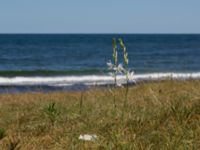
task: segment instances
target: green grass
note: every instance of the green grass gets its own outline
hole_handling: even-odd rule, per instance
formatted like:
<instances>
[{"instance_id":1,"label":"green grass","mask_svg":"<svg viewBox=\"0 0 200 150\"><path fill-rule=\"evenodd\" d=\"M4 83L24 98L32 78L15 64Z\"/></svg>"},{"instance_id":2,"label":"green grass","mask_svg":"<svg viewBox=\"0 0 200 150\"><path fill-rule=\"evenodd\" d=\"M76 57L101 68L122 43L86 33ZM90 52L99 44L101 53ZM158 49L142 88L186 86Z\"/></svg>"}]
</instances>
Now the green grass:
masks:
<instances>
[{"instance_id":1,"label":"green grass","mask_svg":"<svg viewBox=\"0 0 200 150\"><path fill-rule=\"evenodd\" d=\"M1 128L0 129L0 140L4 138L6 136L5 129Z\"/></svg>"},{"instance_id":2,"label":"green grass","mask_svg":"<svg viewBox=\"0 0 200 150\"><path fill-rule=\"evenodd\" d=\"M8 149L9 145L13 145L23 150L29 149L33 150L46 149L60 150L65 149L143 149L200 149L200 80L180 81L173 81L163 81L148 83L143 83L130 87L127 100L127 105L125 111L123 106L125 90L124 88L116 89L116 109L113 105L113 95L107 88L101 89L94 89L83 92L64 92L40 93L6 94L0 95L0 128L5 130L6 134L0 141L0 149ZM88 142L77 139L82 134L96 134L99 138L94 142ZM124 114L122 120L122 112Z\"/></svg>"}]
</instances>

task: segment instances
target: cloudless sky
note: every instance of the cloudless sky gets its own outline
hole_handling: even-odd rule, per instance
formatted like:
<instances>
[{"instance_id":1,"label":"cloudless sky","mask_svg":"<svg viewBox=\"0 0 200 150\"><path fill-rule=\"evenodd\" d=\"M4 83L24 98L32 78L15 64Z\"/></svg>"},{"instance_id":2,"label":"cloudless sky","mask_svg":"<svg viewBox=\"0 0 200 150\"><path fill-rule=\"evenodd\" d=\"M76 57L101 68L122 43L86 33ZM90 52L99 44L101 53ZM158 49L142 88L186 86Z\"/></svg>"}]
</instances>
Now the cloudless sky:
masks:
<instances>
[{"instance_id":1,"label":"cloudless sky","mask_svg":"<svg viewBox=\"0 0 200 150\"><path fill-rule=\"evenodd\" d=\"M0 0L0 33L200 33L200 0Z\"/></svg>"}]
</instances>

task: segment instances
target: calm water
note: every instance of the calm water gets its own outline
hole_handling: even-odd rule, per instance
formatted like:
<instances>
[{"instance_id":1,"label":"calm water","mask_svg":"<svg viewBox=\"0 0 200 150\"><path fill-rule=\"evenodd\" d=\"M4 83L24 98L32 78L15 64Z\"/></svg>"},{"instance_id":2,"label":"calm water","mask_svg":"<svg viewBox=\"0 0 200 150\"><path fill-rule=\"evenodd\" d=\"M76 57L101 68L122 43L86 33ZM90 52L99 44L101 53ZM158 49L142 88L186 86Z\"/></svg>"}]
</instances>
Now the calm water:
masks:
<instances>
[{"instance_id":1,"label":"calm water","mask_svg":"<svg viewBox=\"0 0 200 150\"><path fill-rule=\"evenodd\" d=\"M9 72L18 73L15 71L33 71L35 75L43 73L47 75L47 71L52 71L48 74L54 73L53 71L61 71L61 73L66 73L76 74L76 72L83 71L80 73L102 73L106 68L106 62L111 59L111 54L112 50L111 43L113 37L122 37L128 49L130 61L130 67L134 69L136 73L153 72L193 72L200 71L200 35L50 35L44 35L0 35L0 72L11 71ZM36 72L36 70L40 70L42 72Z\"/></svg>"},{"instance_id":2,"label":"calm water","mask_svg":"<svg viewBox=\"0 0 200 150\"><path fill-rule=\"evenodd\" d=\"M114 35L110 34L92 35L82 35L77 34L73 35L63 34L36 34L32 35L26 34L27 35L14 34L16 35L8 34L0 34L0 85L12 85L13 81L7 80L19 77L44 77L55 77L54 79L60 76L71 76L98 75L106 75L106 62L112 58L112 37L119 37L123 38L128 50L130 62L129 67L134 70L136 74L157 73L165 73L169 72L178 73L185 73L200 72L200 35L136 35ZM25 80L21 79L16 81L19 84Z\"/></svg>"}]
</instances>

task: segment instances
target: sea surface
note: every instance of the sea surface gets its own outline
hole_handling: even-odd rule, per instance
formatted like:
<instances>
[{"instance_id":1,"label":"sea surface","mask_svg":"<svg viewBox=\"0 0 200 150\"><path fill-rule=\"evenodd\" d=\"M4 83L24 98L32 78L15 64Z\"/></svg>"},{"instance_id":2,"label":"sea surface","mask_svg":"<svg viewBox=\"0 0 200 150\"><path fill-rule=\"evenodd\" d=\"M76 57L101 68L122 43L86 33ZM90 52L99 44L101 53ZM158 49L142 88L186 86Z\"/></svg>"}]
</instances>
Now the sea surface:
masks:
<instances>
[{"instance_id":1,"label":"sea surface","mask_svg":"<svg viewBox=\"0 0 200 150\"><path fill-rule=\"evenodd\" d=\"M135 72L135 80L156 79L170 76L176 78L200 78L200 34L114 34L0 34L0 92L11 91L25 91L56 90L76 89L82 87L86 88L92 85L104 85L113 83L113 79L109 74L106 63L110 60L112 60L112 38L122 38L127 48L129 56L129 68ZM122 50L118 51L119 62L123 62ZM124 80L124 76L118 76L119 80Z\"/></svg>"}]
</instances>

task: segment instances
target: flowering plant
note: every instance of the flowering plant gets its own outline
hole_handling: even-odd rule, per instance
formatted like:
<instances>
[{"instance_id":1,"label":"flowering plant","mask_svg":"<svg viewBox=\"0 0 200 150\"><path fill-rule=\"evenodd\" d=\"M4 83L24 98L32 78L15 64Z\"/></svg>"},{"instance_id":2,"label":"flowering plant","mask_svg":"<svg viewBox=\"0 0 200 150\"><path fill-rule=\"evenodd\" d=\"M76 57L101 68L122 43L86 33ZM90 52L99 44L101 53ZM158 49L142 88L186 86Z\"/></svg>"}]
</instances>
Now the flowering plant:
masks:
<instances>
[{"instance_id":1,"label":"flowering plant","mask_svg":"<svg viewBox=\"0 0 200 150\"><path fill-rule=\"evenodd\" d=\"M134 81L134 72L129 70L128 65L129 64L128 53L122 39L118 39L119 43L120 46L123 52L123 65L122 63L118 63L118 56L117 47L117 43L115 38L113 38L112 46L113 48L113 53L112 55L113 61L114 62L110 61L107 63L108 68L111 72L110 74L113 76L114 80L114 85L117 86L121 86L121 84L117 83L117 75L120 74L124 74L126 78L126 90L125 94L124 107L126 107L127 100L129 87L129 81ZM116 108L115 99L115 91L113 95L114 99L114 104Z\"/></svg>"},{"instance_id":2,"label":"flowering plant","mask_svg":"<svg viewBox=\"0 0 200 150\"><path fill-rule=\"evenodd\" d=\"M129 82L129 81L133 81L134 79L134 72L130 70L129 71L128 64L129 63L128 54L126 48L122 40L123 39L119 39L119 43L121 48L122 48L123 52L123 56L124 60L123 65L122 63L118 63L118 58L117 45L116 40L117 39L113 38L113 62L111 61L107 62L108 70L111 71L110 74L111 75L114 77L114 83L116 87L118 85L117 80L117 75L120 74L124 74L126 77L126 84L130 83Z\"/></svg>"}]
</instances>

